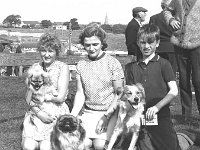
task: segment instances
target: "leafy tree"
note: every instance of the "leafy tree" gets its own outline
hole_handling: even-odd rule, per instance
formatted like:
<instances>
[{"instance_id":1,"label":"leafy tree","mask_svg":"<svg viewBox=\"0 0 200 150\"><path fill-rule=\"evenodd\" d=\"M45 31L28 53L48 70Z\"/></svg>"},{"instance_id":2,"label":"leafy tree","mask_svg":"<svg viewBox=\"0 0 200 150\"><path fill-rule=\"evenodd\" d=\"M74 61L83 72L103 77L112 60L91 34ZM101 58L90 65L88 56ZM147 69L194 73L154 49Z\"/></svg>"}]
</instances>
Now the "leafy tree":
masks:
<instances>
[{"instance_id":1,"label":"leafy tree","mask_svg":"<svg viewBox=\"0 0 200 150\"><path fill-rule=\"evenodd\" d=\"M76 18L72 18L70 21L72 26L71 25L72 30L79 30L80 28L79 24L78 23Z\"/></svg>"},{"instance_id":2,"label":"leafy tree","mask_svg":"<svg viewBox=\"0 0 200 150\"><path fill-rule=\"evenodd\" d=\"M52 22L49 20L42 20L41 22L41 26L44 28L48 28L52 26Z\"/></svg>"},{"instance_id":3,"label":"leafy tree","mask_svg":"<svg viewBox=\"0 0 200 150\"><path fill-rule=\"evenodd\" d=\"M115 24L115 26L114 24L112 28L113 32L113 33L118 34L124 34L125 33L126 25L120 24Z\"/></svg>"},{"instance_id":4,"label":"leafy tree","mask_svg":"<svg viewBox=\"0 0 200 150\"><path fill-rule=\"evenodd\" d=\"M5 24L9 27L14 27L12 26L16 27L16 25L20 25L21 23L21 16L19 15L11 15L7 16L3 21L3 24Z\"/></svg>"},{"instance_id":5,"label":"leafy tree","mask_svg":"<svg viewBox=\"0 0 200 150\"><path fill-rule=\"evenodd\" d=\"M101 28L105 30L106 32L111 33L112 31L112 26L108 24L104 24L100 26L102 27Z\"/></svg>"}]
</instances>

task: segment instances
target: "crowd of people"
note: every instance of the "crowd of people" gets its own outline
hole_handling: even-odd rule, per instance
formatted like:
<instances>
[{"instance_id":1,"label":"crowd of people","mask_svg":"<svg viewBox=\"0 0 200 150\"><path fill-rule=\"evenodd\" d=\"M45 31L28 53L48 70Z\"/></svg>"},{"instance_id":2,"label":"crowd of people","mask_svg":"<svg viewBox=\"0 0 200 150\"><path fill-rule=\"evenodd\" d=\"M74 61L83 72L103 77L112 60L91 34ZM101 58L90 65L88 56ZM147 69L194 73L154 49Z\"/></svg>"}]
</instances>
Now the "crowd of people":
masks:
<instances>
[{"instance_id":1,"label":"crowd of people","mask_svg":"<svg viewBox=\"0 0 200 150\"><path fill-rule=\"evenodd\" d=\"M145 117L151 121L157 115L158 125L150 126L142 126L143 132L140 133L135 149L140 150L179 150L183 149L172 123L170 112L170 104L178 94L178 90L176 74L178 71L179 75L180 98L182 106L182 115L186 121L192 116L192 97L190 77L192 77L198 109L200 113L200 85L199 76L200 38L198 30L200 23L200 18L198 14L200 11L200 0L191 1L187 0L162 0L161 4L162 12L151 17L148 24L143 24L148 10L142 7L135 7L132 11L133 19L128 23L125 34L126 42L128 53L133 58L131 62L125 65L125 70L116 58L104 52L107 47L106 38L106 33L99 24L95 23L88 24L80 34L79 39L88 55L84 60L80 60L77 65L76 82L76 93L72 106L65 102L68 94L69 78L69 68L66 64L57 60L58 55L61 50L61 44L58 38L54 35L47 33L41 36L38 45L38 50L43 62L37 63L42 69L50 75L57 94L44 99L43 105L59 112L57 117L51 115L51 113L43 110L39 98L33 93L28 86L27 90L26 99L27 103L30 107L26 113L23 124L22 139L22 146L23 150L33 150L37 149L44 150L51 150L51 133L59 115L70 114L80 119L86 132L86 136L84 142L86 150L94 149L97 150L104 150L109 141L117 119L117 112L109 117L106 112L115 104L118 98L117 89L126 85L141 83L144 87L146 98ZM32 101L38 105L31 105L30 101ZM43 124L47 125L44 131ZM41 123L37 123L36 117Z\"/></svg>"}]
</instances>

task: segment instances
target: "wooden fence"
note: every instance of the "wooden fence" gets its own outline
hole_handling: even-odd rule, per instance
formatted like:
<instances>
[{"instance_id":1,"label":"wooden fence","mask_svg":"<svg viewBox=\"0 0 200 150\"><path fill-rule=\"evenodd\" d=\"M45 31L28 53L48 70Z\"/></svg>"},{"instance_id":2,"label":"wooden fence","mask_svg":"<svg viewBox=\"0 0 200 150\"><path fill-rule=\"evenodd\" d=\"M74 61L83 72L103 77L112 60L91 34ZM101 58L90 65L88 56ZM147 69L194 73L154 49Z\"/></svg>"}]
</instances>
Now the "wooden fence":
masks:
<instances>
[{"instance_id":1,"label":"wooden fence","mask_svg":"<svg viewBox=\"0 0 200 150\"><path fill-rule=\"evenodd\" d=\"M13 53L9 54L5 53L0 53L0 66L19 66L19 76L22 76L23 74L23 67L32 65L34 63L41 61L41 59L39 53ZM69 65L70 72L74 71L75 70L75 66L79 60L84 59L85 59L86 56L74 55L66 55L58 57L59 60L65 62ZM120 61L123 67L124 67L124 65L131 61L132 58L127 56L128 55L112 55L115 57Z\"/></svg>"}]
</instances>

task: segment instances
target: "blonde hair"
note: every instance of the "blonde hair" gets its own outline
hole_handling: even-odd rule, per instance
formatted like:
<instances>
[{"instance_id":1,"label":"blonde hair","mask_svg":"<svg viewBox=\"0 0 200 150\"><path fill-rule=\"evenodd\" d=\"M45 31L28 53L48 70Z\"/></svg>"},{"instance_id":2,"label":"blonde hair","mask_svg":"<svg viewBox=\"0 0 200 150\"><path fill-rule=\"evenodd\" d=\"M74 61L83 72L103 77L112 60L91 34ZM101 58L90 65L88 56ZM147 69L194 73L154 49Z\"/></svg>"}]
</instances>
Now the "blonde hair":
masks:
<instances>
[{"instance_id":1,"label":"blonde hair","mask_svg":"<svg viewBox=\"0 0 200 150\"><path fill-rule=\"evenodd\" d=\"M61 50L61 43L57 36L53 34L49 33L46 33L42 35L39 40L37 47L38 47L38 51L39 51L43 48L51 48L55 50L56 51L56 55L58 56Z\"/></svg>"}]
</instances>

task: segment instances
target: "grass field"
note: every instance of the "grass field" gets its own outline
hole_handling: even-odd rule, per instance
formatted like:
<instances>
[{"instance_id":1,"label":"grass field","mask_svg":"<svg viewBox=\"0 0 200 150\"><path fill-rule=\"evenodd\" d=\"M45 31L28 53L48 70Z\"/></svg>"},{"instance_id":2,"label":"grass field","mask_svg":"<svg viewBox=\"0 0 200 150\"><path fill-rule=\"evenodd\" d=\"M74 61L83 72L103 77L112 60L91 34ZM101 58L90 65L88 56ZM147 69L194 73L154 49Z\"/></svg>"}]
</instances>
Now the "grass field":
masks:
<instances>
[{"instance_id":1,"label":"grass field","mask_svg":"<svg viewBox=\"0 0 200 150\"><path fill-rule=\"evenodd\" d=\"M22 121L23 121L23 117L27 109L27 106L25 102L24 96L26 91L26 87L24 83L24 77L1 77L0 80L1 89L0 92L0 144L0 150L21 150L20 144L21 140L21 129L20 129ZM181 117L180 114L181 114L181 110L180 103L178 98L176 98L171 107L171 109L174 125L177 131L182 130L189 130L194 133L195 133L195 136L200 130L199 117L197 116L196 105L194 101L193 108L193 112L194 116L192 117L190 122L184 122ZM76 81L71 81L70 84L70 93L74 94L76 88L74 82ZM200 149L200 147L196 146L192 146L192 150L196 150Z\"/></svg>"}]
</instances>

